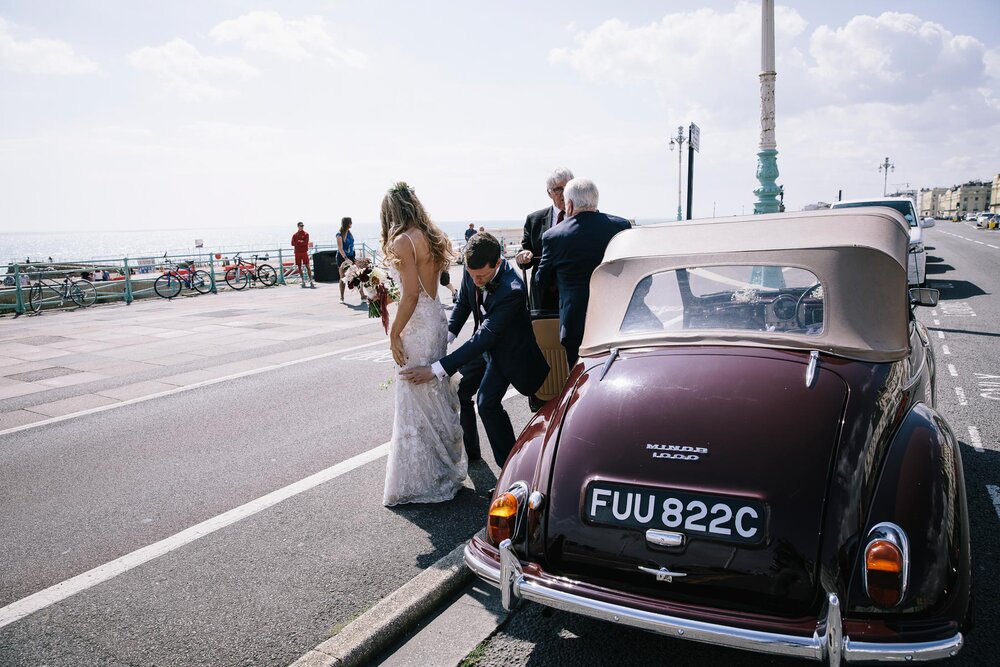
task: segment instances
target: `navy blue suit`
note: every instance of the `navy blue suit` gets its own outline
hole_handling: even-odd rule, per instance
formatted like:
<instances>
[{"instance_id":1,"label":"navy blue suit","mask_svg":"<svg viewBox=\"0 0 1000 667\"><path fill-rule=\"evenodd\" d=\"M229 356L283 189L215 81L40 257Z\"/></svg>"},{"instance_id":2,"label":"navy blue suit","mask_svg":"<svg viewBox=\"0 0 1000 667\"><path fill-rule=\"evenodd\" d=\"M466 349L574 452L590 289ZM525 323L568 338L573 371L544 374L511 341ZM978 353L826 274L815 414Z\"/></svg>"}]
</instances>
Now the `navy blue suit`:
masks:
<instances>
[{"instance_id":1,"label":"navy blue suit","mask_svg":"<svg viewBox=\"0 0 1000 667\"><path fill-rule=\"evenodd\" d=\"M622 218L594 211L583 211L546 231L542 237L542 256L534 277L535 289L544 290L554 283L559 288L560 340L566 350L570 368L575 365L582 340L588 302L591 275L603 259L604 253L611 239L618 233L630 227L630 223Z\"/></svg>"},{"instance_id":2,"label":"navy blue suit","mask_svg":"<svg viewBox=\"0 0 1000 667\"><path fill-rule=\"evenodd\" d=\"M480 293L484 314L480 313L477 301L477 288L468 272L464 273L458 301L450 316L449 331L457 336L471 314L476 322L476 330L468 341L439 361L449 376L462 369L463 377L459 389L462 423L467 451L473 439L478 451L478 432L471 404L471 394L478 389L477 402L478 411L498 465L503 465L516 440L510 420L502 405L502 398L511 384L522 394L531 396L542 386L550 369L535 340L526 303L526 287L513 267L501 258L501 264L486 293Z\"/></svg>"}]
</instances>

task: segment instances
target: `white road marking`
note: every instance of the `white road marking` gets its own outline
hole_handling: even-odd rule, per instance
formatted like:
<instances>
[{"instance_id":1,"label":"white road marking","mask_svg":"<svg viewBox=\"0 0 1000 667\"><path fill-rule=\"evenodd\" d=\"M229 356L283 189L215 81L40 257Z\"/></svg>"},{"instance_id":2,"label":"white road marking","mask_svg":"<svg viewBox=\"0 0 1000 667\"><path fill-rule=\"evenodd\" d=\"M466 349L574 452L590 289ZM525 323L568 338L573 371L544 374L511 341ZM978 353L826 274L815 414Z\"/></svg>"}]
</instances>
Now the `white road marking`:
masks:
<instances>
[{"instance_id":1,"label":"white road marking","mask_svg":"<svg viewBox=\"0 0 1000 667\"><path fill-rule=\"evenodd\" d=\"M153 394L146 395L123 401L84 410L15 427L0 431L0 436L6 435L72 419L78 417L161 398L234 379L251 376L271 371L338 355L355 350L376 345L388 345L387 341L382 340L373 342L276 364L203 381Z\"/></svg>"},{"instance_id":2,"label":"white road marking","mask_svg":"<svg viewBox=\"0 0 1000 667\"><path fill-rule=\"evenodd\" d=\"M940 320L938 319L934 319L934 325L940 325Z\"/></svg>"},{"instance_id":3,"label":"white road marking","mask_svg":"<svg viewBox=\"0 0 1000 667\"><path fill-rule=\"evenodd\" d=\"M1000 249L1000 247L991 244L987 244L988 246L989 247L995 249Z\"/></svg>"},{"instance_id":4,"label":"white road marking","mask_svg":"<svg viewBox=\"0 0 1000 667\"><path fill-rule=\"evenodd\" d=\"M947 367L949 372L951 376L956 377L958 376L957 370L953 364L948 364Z\"/></svg>"},{"instance_id":5,"label":"white road marking","mask_svg":"<svg viewBox=\"0 0 1000 667\"><path fill-rule=\"evenodd\" d=\"M240 506L195 525L174 535L120 557L112 561L54 585L0 608L0 628L108 580L248 517L252 516L277 504L387 455L389 451L390 441ZM512 387L504 396L503 401L520 394ZM339 349L334 355L345 352Z\"/></svg>"},{"instance_id":6,"label":"white road marking","mask_svg":"<svg viewBox=\"0 0 1000 667\"><path fill-rule=\"evenodd\" d=\"M944 339L944 333L943 331L939 331L937 332L939 339Z\"/></svg>"},{"instance_id":7,"label":"white road marking","mask_svg":"<svg viewBox=\"0 0 1000 667\"><path fill-rule=\"evenodd\" d=\"M349 472L365 464L387 455L389 442L379 446L296 482L182 531L172 536L147 546L19 600L0 609L0 628L96 585L259 512L285 500Z\"/></svg>"},{"instance_id":8,"label":"white road marking","mask_svg":"<svg viewBox=\"0 0 1000 667\"><path fill-rule=\"evenodd\" d=\"M976 240L975 243L981 245L985 245L985 243L981 241Z\"/></svg>"},{"instance_id":9,"label":"white road marking","mask_svg":"<svg viewBox=\"0 0 1000 667\"><path fill-rule=\"evenodd\" d=\"M949 347L946 345L942 345L942 350L945 355L950 355L951 353Z\"/></svg>"},{"instance_id":10,"label":"white road marking","mask_svg":"<svg viewBox=\"0 0 1000 667\"><path fill-rule=\"evenodd\" d=\"M958 398L960 406L964 406L969 405L963 388L959 387L955 387L955 392Z\"/></svg>"},{"instance_id":11,"label":"white road marking","mask_svg":"<svg viewBox=\"0 0 1000 667\"><path fill-rule=\"evenodd\" d=\"M987 490L990 496L996 512L1000 519L1000 487L993 485L986 485Z\"/></svg>"},{"instance_id":12,"label":"white road marking","mask_svg":"<svg viewBox=\"0 0 1000 667\"><path fill-rule=\"evenodd\" d=\"M968 430L970 437L970 442L976 451L981 453L984 451L982 443L981 437L978 430L976 426L969 426Z\"/></svg>"},{"instance_id":13,"label":"white road marking","mask_svg":"<svg viewBox=\"0 0 1000 667\"><path fill-rule=\"evenodd\" d=\"M937 316L937 312L936 310L932 310L931 313L931 315L935 317ZM937 320L935 323L939 323Z\"/></svg>"}]
</instances>

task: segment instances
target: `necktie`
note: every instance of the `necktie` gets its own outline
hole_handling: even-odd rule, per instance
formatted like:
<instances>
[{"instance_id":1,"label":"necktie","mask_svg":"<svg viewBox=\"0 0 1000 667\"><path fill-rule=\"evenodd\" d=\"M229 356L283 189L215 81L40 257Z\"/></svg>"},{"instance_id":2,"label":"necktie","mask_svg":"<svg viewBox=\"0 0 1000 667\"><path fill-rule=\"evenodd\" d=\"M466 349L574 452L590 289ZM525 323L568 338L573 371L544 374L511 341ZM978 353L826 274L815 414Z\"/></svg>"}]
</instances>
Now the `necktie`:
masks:
<instances>
[{"instance_id":1,"label":"necktie","mask_svg":"<svg viewBox=\"0 0 1000 667\"><path fill-rule=\"evenodd\" d=\"M565 215L564 211L560 210L558 213L556 221L555 225L561 223L564 219Z\"/></svg>"}]
</instances>

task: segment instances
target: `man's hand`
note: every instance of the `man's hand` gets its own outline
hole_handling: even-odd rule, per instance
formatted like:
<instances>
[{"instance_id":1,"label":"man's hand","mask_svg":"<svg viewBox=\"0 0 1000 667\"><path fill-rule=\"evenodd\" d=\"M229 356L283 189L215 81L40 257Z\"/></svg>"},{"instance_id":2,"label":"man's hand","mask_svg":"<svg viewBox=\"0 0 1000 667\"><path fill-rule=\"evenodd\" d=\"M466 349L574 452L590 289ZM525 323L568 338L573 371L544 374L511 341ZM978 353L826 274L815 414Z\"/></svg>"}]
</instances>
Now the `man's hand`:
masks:
<instances>
[{"instance_id":1,"label":"man's hand","mask_svg":"<svg viewBox=\"0 0 1000 667\"><path fill-rule=\"evenodd\" d=\"M529 265L532 261L534 256L532 251L528 250L522 250L515 256L516 262L520 265L524 266Z\"/></svg>"},{"instance_id":2,"label":"man's hand","mask_svg":"<svg viewBox=\"0 0 1000 667\"><path fill-rule=\"evenodd\" d=\"M435 376L430 366L420 366L402 370L399 375L404 379L415 384L422 384L428 382L434 378Z\"/></svg>"}]
</instances>

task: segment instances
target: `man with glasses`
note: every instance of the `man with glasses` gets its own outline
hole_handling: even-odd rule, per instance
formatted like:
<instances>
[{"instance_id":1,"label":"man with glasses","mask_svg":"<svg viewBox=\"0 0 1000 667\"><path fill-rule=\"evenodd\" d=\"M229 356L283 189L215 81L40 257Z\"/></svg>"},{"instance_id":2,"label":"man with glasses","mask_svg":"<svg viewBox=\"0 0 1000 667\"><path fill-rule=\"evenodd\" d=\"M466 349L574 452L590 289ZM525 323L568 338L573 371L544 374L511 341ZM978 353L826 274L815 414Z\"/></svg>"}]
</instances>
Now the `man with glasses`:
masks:
<instances>
[{"instance_id":1,"label":"man with glasses","mask_svg":"<svg viewBox=\"0 0 1000 667\"><path fill-rule=\"evenodd\" d=\"M518 266L525 269L537 270L542 252L542 235L549 229L563 221L566 216L563 192L565 186L573 177L572 171L565 168L557 168L549 176L546 183L546 192L552 201L552 205L529 214L526 219L522 241L522 249L515 257ZM530 291L530 305L533 310L555 310L559 308L558 291L553 287L544 291L538 289L532 284Z\"/></svg>"}]
</instances>

